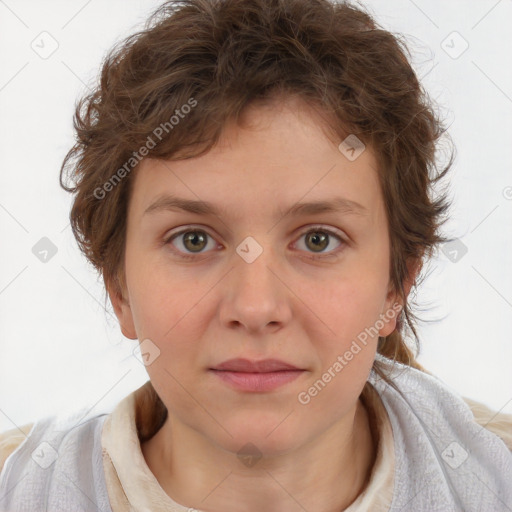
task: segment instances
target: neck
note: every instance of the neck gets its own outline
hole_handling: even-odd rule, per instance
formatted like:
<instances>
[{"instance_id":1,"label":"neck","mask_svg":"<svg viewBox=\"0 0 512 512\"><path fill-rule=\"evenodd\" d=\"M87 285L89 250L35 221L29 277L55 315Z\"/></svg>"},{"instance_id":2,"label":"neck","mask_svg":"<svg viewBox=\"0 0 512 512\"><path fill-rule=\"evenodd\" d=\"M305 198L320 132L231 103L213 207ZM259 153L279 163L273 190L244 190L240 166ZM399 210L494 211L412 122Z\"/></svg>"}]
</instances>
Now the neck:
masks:
<instances>
[{"instance_id":1,"label":"neck","mask_svg":"<svg viewBox=\"0 0 512 512\"><path fill-rule=\"evenodd\" d=\"M366 487L376 456L376 450L368 412L362 401L358 400L352 412L342 424L337 424L309 443L292 452L277 456L264 455L252 466L244 466L235 453L227 452L212 444L199 433L183 425L170 414L165 423L153 437L140 445L146 462L162 488L173 500L185 506L192 506L201 510L235 512L277 511L281 512L311 510L326 512L338 512L348 507Z\"/></svg>"}]
</instances>

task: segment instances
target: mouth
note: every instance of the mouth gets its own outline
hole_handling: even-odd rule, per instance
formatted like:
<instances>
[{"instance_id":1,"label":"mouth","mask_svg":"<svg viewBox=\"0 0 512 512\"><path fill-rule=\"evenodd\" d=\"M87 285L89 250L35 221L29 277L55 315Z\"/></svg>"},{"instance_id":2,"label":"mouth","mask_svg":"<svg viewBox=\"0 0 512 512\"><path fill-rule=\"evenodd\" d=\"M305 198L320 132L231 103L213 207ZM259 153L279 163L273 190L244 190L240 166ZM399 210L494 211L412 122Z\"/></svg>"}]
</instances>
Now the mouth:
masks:
<instances>
[{"instance_id":1,"label":"mouth","mask_svg":"<svg viewBox=\"0 0 512 512\"><path fill-rule=\"evenodd\" d=\"M230 359L208 370L221 379L224 383L237 390L252 392L259 392L270 391L286 384L296 379L306 371L286 362L275 359L269 359L261 361L250 361L246 359Z\"/></svg>"},{"instance_id":2,"label":"mouth","mask_svg":"<svg viewBox=\"0 0 512 512\"><path fill-rule=\"evenodd\" d=\"M290 370L297 371L301 369L289 363L276 359L267 359L259 361L251 361L247 359L237 358L225 361L212 368L214 370L253 373L266 373Z\"/></svg>"}]
</instances>

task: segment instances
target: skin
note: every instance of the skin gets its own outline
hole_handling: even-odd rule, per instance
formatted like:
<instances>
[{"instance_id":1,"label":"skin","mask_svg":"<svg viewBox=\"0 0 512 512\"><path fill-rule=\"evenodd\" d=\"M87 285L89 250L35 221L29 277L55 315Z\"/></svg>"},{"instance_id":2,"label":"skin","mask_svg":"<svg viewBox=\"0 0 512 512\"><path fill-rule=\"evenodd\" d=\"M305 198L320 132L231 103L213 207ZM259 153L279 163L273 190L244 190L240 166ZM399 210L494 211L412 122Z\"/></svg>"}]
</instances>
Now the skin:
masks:
<instances>
[{"instance_id":1,"label":"skin","mask_svg":"<svg viewBox=\"0 0 512 512\"><path fill-rule=\"evenodd\" d=\"M179 161L144 160L138 167L128 213L125 263L126 287L122 297L108 291L125 337L150 341L160 349L160 355L146 367L152 384L169 411L168 419L155 436L141 446L146 462L165 492L180 504L208 511L340 511L352 503L367 483L376 456L366 410L359 397L374 362L378 337L370 338L364 347L306 406L298 402L299 393L308 390L349 347L358 334L374 324L399 301L389 282L389 237L383 199L377 177L377 163L369 146L355 161L349 161L338 149L339 142L327 136L319 117L299 101L291 100L271 106L253 106L244 112L244 127L228 124L218 145L202 157ZM299 378L270 392L250 393L233 389L207 369L235 356L255 360L278 358L305 370ZM223 210L219 216L166 210L144 216L145 209L163 192L189 199L209 201ZM358 202L368 210L362 215L334 212L296 216L285 214L297 202L328 200L336 195ZM252 263L247 263L235 250L250 235L264 250ZM198 243L198 254L182 235L165 244L172 234L191 228L201 230L206 241ZM249 442L256 446L262 457L249 468L236 454ZM341 236L329 236L323 251L306 234L313 227L313 234L328 228ZM379 329L379 336L387 336L396 328L396 316ZM179 254L192 255L191 261L181 258Z\"/></svg>"}]
</instances>

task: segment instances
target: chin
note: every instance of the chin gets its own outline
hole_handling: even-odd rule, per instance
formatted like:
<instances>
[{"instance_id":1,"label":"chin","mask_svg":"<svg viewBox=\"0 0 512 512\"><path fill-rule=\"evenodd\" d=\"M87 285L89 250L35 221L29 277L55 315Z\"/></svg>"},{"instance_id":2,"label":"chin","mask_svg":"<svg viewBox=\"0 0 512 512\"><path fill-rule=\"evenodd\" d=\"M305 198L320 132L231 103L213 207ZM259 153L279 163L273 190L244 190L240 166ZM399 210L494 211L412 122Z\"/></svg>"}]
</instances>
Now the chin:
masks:
<instances>
[{"instance_id":1,"label":"chin","mask_svg":"<svg viewBox=\"0 0 512 512\"><path fill-rule=\"evenodd\" d=\"M233 422L224 425L226 429L232 436L225 435L217 441L224 449L238 455L242 455L246 452L254 452L261 455L275 456L282 455L297 448L301 443L306 441L304 430L296 428L285 420L286 414L278 418L272 418L272 421L263 421L258 416L257 420L253 415L252 420L237 423Z\"/></svg>"}]
</instances>

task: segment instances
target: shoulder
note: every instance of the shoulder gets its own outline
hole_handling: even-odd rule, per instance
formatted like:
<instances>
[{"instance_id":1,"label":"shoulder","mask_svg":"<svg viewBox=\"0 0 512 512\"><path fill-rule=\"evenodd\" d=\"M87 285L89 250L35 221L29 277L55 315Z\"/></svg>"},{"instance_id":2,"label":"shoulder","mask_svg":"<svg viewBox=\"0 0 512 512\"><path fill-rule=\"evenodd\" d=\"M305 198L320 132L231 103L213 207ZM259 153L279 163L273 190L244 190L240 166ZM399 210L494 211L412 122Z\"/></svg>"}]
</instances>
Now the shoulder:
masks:
<instances>
[{"instance_id":1,"label":"shoulder","mask_svg":"<svg viewBox=\"0 0 512 512\"><path fill-rule=\"evenodd\" d=\"M46 416L19 429L12 429L0 435L0 492L3 496L3 510L39 510L40 496L44 495L47 502L46 510L89 510L91 498L98 502L98 510L108 510L108 494L103 471L101 437L103 424L108 415L101 413L89 415L90 409L84 409L74 412L61 412L57 415ZM51 466L51 471L46 470Z\"/></svg>"},{"instance_id":2,"label":"shoulder","mask_svg":"<svg viewBox=\"0 0 512 512\"><path fill-rule=\"evenodd\" d=\"M155 407L156 395L149 380L143 386L131 393L113 407L109 406L90 416L90 407L86 406L62 415L51 415L15 428L0 432L0 473L1 473L9 456L29 438L29 433L31 438L39 438L41 433L56 437L56 441L63 441L67 437L73 440L76 436L69 436L72 430L75 434L81 431L85 433L84 437L88 440L88 434L96 428L101 428L104 420L115 410L127 402L128 407L132 407L132 400L135 400L136 408L137 428L147 437L151 437L160 426L165 418L162 418L162 412L159 408ZM149 413L155 410L159 411L157 415ZM33 445L34 439L26 443Z\"/></svg>"},{"instance_id":3,"label":"shoulder","mask_svg":"<svg viewBox=\"0 0 512 512\"><path fill-rule=\"evenodd\" d=\"M86 445L92 442L91 436L96 430L101 429L103 420L107 418L105 413L100 413L87 417L85 413L86 407L67 413L46 416L18 428L14 428L0 433L0 474L5 467L7 460L15 451L19 454L17 458L21 460L26 457L25 451L30 455L34 449L48 446L57 448L60 446L67 447L71 444L78 443Z\"/></svg>"},{"instance_id":4,"label":"shoulder","mask_svg":"<svg viewBox=\"0 0 512 512\"><path fill-rule=\"evenodd\" d=\"M420 370L388 359L382 356L377 355L381 367L389 379L389 383L384 381L373 374L371 381L376 384L383 394L396 405L400 403L408 405L400 410L406 413L412 411L433 428L443 427L455 434L462 429L466 433L468 429L476 432L483 428L493 436L500 438L507 448L512 452L512 415L493 410L484 404L462 395L434 374L423 368Z\"/></svg>"},{"instance_id":5,"label":"shoulder","mask_svg":"<svg viewBox=\"0 0 512 512\"><path fill-rule=\"evenodd\" d=\"M512 503L512 454L509 446L496 431L496 422L502 422L504 432L510 431L510 418L501 415L473 400L466 401L459 392L433 374L388 360L382 361L384 369L379 367L371 376L371 384L375 383L392 425L396 460L395 469L395 479L394 510L410 510L412 500L416 500L414 510L500 510L504 502Z\"/></svg>"},{"instance_id":6,"label":"shoulder","mask_svg":"<svg viewBox=\"0 0 512 512\"><path fill-rule=\"evenodd\" d=\"M473 415L474 419L480 426L485 428L502 439L506 446L512 451L512 414L506 414L492 409L482 403L466 397L462 397L465 402L469 407Z\"/></svg>"},{"instance_id":7,"label":"shoulder","mask_svg":"<svg viewBox=\"0 0 512 512\"><path fill-rule=\"evenodd\" d=\"M0 473L4 465L6 460L27 437L35 423L33 421L32 423L28 423L18 428L11 429L0 433Z\"/></svg>"}]
</instances>

